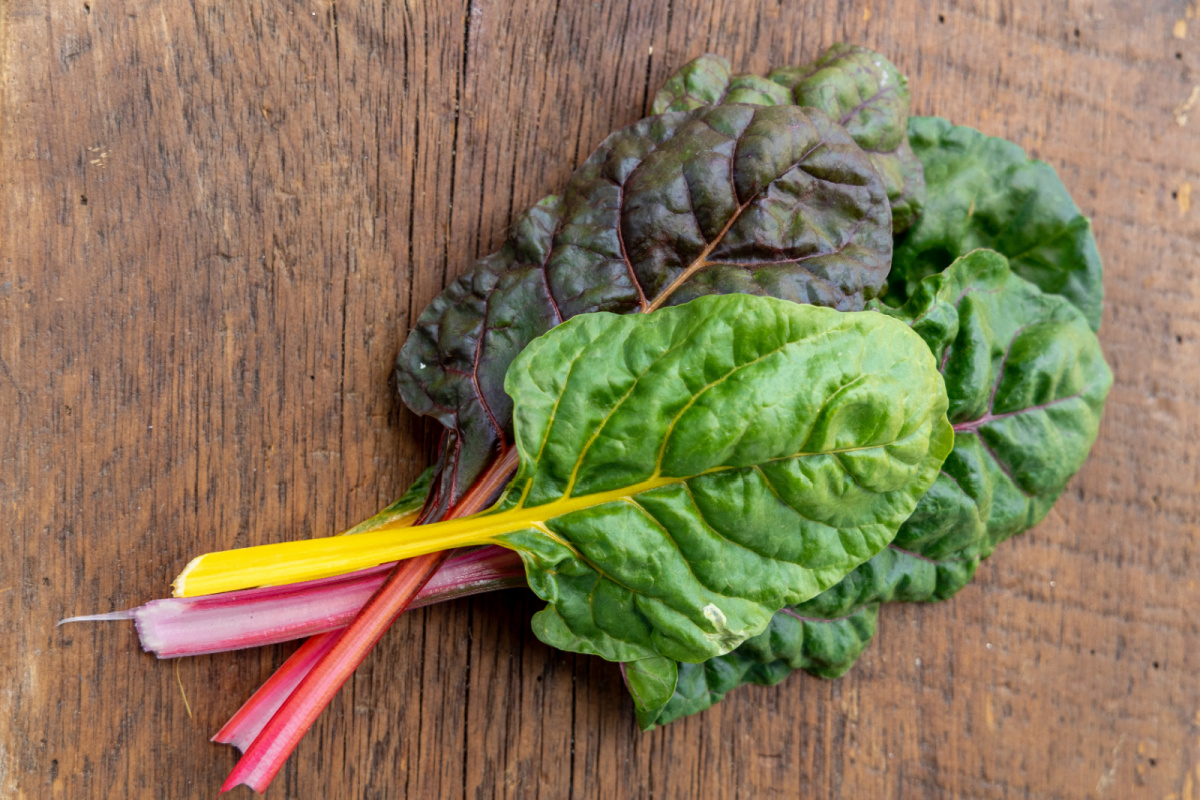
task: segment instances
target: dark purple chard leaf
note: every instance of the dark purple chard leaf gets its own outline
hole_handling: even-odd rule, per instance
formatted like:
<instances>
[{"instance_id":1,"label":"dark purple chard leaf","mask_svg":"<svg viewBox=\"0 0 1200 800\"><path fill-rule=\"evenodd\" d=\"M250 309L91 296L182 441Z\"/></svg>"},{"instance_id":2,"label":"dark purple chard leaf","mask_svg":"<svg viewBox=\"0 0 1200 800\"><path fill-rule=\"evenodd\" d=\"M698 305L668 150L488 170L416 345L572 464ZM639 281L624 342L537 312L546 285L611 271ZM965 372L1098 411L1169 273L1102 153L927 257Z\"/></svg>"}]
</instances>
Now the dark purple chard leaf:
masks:
<instances>
[{"instance_id":1,"label":"dark purple chard leaf","mask_svg":"<svg viewBox=\"0 0 1200 800\"><path fill-rule=\"evenodd\" d=\"M728 90L732 76L729 63L725 57L715 54L704 54L685 64L670 76L656 95L651 108L651 113L656 115L665 113L686 111L722 103ZM780 103L764 103L764 105L778 105L790 102L790 95Z\"/></svg>"},{"instance_id":2,"label":"dark purple chard leaf","mask_svg":"<svg viewBox=\"0 0 1200 800\"><path fill-rule=\"evenodd\" d=\"M924 208L926 197L926 188L923 166L913 150L909 141L906 137L893 153L872 153L872 160L884 181L892 208L894 234L901 234L911 228L919 218Z\"/></svg>"},{"instance_id":3,"label":"dark purple chard leaf","mask_svg":"<svg viewBox=\"0 0 1200 800\"><path fill-rule=\"evenodd\" d=\"M639 720L646 729L710 707L734 687L747 683L774 684L797 668L822 677L837 677L849 669L873 636L879 603L945 600L971 581L979 562L990 555L998 544L1040 522L1086 458L1095 439L1112 376L1085 315L1064 298L1046 293L1012 272L1006 259L994 251L978 250L958 260L942 273L923 280L906 306L886 312L911 325L938 358L950 398L950 419L956 431L955 445L932 488L923 496L891 545L820 595L777 613L766 630L732 652L699 664L680 664L675 693L660 709L639 710Z\"/></svg>"},{"instance_id":4,"label":"dark purple chard leaf","mask_svg":"<svg viewBox=\"0 0 1200 800\"><path fill-rule=\"evenodd\" d=\"M403 400L416 414L434 416L446 429L428 511L439 517L459 499L503 449L512 442L512 400L503 392L503 377L508 365L529 342L563 320L548 287L546 268L555 235L561 224L561 202L557 196L548 196L516 219L509 237L499 251L479 260L471 271L454 281L424 310L399 355L396 377Z\"/></svg>"},{"instance_id":5,"label":"dark purple chard leaf","mask_svg":"<svg viewBox=\"0 0 1200 800\"><path fill-rule=\"evenodd\" d=\"M908 142L907 133L910 99L907 80L891 62L880 54L865 47L840 43L832 46L814 62L806 67L776 69L768 77L790 89L796 103L821 109L845 127L852 137L871 157L883 180L892 207L894 232L899 233L909 228L919 215L925 199L925 186L922 166Z\"/></svg>"},{"instance_id":6,"label":"dark purple chard leaf","mask_svg":"<svg viewBox=\"0 0 1200 800\"><path fill-rule=\"evenodd\" d=\"M511 402L503 391L503 377L514 357L535 337L576 314L600 311L632 313L683 303L701 295L740 292L856 311L881 291L891 260L890 212L883 186L866 153L821 111L791 106L724 105L648 118L611 135L573 176L561 199L549 198L521 217L509 242L445 290L422 314L398 358L398 383L403 400L417 413L432 415L447 427L435 492L426 516L441 516L512 443Z\"/></svg>"},{"instance_id":7,"label":"dark purple chard leaf","mask_svg":"<svg viewBox=\"0 0 1200 800\"><path fill-rule=\"evenodd\" d=\"M551 288L565 317L601 310L627 313L680 304L701 295L737 292L770 296L843 310L858 310L878 293L890 266L889 212L878 178L862 150L821 112L792 106L764 107L724 105L645 119L609 137L573 177L563 198L564 222L548 266Z\"/></svg>"},{"instance_id":8,"label":"dark purple chard leaf","mask_svg":"<svg viewBox=\"0 0 1200 800\"><path fill-rule=\"evenodd\" d=\"M654 100L653 112L679 111L726 103L769 105L793 104L819 108L844 127L858 145L868 152L884 183L892 208L894 232L902 232L912 225L924 204L925 190L922 166L909 144L906 133L910 99L906 78L882 55L864 47L836 43L810 65L778 68L764 78L754 75L731 75L727 59L707 53L684 65L668 79Z\"/></svg>"}]
</instances>

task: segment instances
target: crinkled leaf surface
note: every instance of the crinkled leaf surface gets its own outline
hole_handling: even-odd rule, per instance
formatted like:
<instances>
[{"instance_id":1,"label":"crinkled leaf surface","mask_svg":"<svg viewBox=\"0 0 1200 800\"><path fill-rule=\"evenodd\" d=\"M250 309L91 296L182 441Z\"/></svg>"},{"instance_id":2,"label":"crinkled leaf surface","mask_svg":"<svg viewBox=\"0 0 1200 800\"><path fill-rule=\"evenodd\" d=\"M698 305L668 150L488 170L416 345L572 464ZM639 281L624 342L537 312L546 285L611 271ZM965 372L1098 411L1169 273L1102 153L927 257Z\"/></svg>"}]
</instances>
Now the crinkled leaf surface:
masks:
<instances>
[{"instance_id":1,"label":"crinkled leaf surface","mask_svg":"<svg viewBox=\"0 0 1200 800\"><path fill-rule=\"evenodd\" d=\"M941 378L928 347L905 325L875 312L844 313L762 297L732 295L704 298L650 315L591 314L577 317L535 341L515 360L505 383L515 402L515 425L521 468L491 516L535 520L492 539L521 553L531 587L548 605L533 618L535 634L553 647L635 664L639 689L665 700L663 685L674 686L674 661L701 661L727 652L763 630L779 608L814 597L885 547L932 482L952 443ZM671 674L648 667L667 664Z\"/></svg>"},{"instance_id":2,"label":"crinkled leaf surface","mask_svg":"<svg viewBox=\"0 0 1200 800\"><path fill-rule=\"evenodd\" d=\"M726 58L707 53L684 65L668 79L656 96L653 106L654 113L685 110L724 103L744 103L760 105L795 104L819 108L844 127L858 145L868 152L883 181L892 208L894 232L906 230L920 213L925 193L922 165L909 145L906 132L910 101L907 80L896 67L879 53L860 46L836 43L810 65L777 68L766 78L750 74L732 75Z\"/></svg>"},{"instance_id":3,"label":"crinkled leaf surface","mask_svg":"<svg viewBox=\"0 0 1200 800\"><path fill-rule=\"evenodd\" d=\"M927 191L926 209L917 224L898 242L889 287L889 300L902 301L925 277L942 271L956 258L978 248L990 248L1008 257L1013 271L1047 292L1065 297L1082 311L1093 331L1099 329L1103 295L1101 261L1088 219L1084 217L1052 167L1043 162L1029 159L1018 145L935 117L915 117L909 120L909 141L923 165Z\"/></svg>"},{"instance_id":4,"label":"crinkled leaf surface","mask_svg":"<svg viewBox=\"0 0 1200 800\"><path fill-rule=\"evenodd\" d=\"M906 133L910 104L908 81L891 62L875 51L859 46L839 43L830 47L812 64L806 67L777 69L769 75L772 80L790 88L797 104L820 108L845 127L855 141L868 152L884 183L893 212L893 230L897 233L907 230L921 213L925 196L925 186L922 166L911 149Z\"/></svg>"},{"instance_id":5,"label":"crinkled leaf surface","mask_svg":"<svg viewBox=\"0 0 1200 800\"><path fill-rule=\"evenodd\" d=\"M838 678L851 667L875 635L879 605L884 602L921 602L948 598L972 580L979 558L953 556L939 563L893 544L847 575L840 583L807 602L780 610L773 618L767 629L735 650L700 664L679 664L676 690L667 703L657 708L638 707L638 720L645 730L706 709L721 700L727 692L744 684L774 685L798 668L823 678Z\"/></svg>"},{"instance_id":6,"label":"crinkled leaf surface","mask_svg":"<svg viewBox=\"0 0 1200 800\"><path fill-rule=\"evenodd\" d=\"M654 114L690 110L701 107L729 103L739 103L768 106L793 104L791 90L774 81L754 74L732 74L728 60L717 54L704 54L684 65L670 76L656 95L651 108Z\"/></svg>"},{"instance_id":7,"label":"crinkled leaf surface","mask_svg":"<svg viewBox=\"0 0 1200 800\"><path fill-rule=\"evenodd\" d=\"M738 292L772 296L847 310L859 309L880 290L890 266L891 242L887 196L867 154L821 111L793 106L724 105L648 118L610 136L572 178L562 198L548 198L520 217L507 244L454 283L424 311L399 356L397 374L402 398L416 413L433 415L447 428L433 505L452 505L512 439L511 403L502 390L503 377L514 357L534 338L569 317L594 311L639 312L708 294Z\"/></svg>"},{"instance_id":8,"label":"crinkled leaf surface","mask_svg":"<svg viewBox=\"0 0 1200 800\"><path fill-rule=\"evenodd\" d=\"M733 76L727 59L717 54L703 54L682 66L666 80L657 93L651 107L652 114L688 111L693 109L723 103ZM776 105L790 103L789 93L781 103L771 102L763 105Z\"/></svg>"},{"instance_id":9,"label":"crinkled leaf surface","mask_svg":"<svg viewBox=\"0 0 1200 800\"><path fill-rule=\"evenodd\" d=\"M1112 379L1096 338L1082 314L1063 298L1048 294L1012 273L1004 257L982 249L960 259L942 274L925 279L907 305L890 313L913 326L937 356L945 378L956 436L954 449L935 482L889 547L847 575L838 585L807 601L779 612L765 631L731 653L702 664L680 664L676 692L661 709L638 710L644 728L708 708L732 688L745 683L773 684L797 668L824 677L837 677L850 667L873 635L880 602L943 600L969 583L979 562L990 554L999 543L1040 521L1085 459L1097 434L1100 415Z\"/></svg>"},{"instance_id":10,"label":"crinkled leaf surface","mask_svg":"<svg viewBox=\"0 0 1200 800\"><path fill-rule=\"evenodd\" d=\"M898 547L894 542L867 562L856 568L835 586L807 602L784 608L774 616L767 629L731 652L700 664L678 663L678 681L673 696L660 707L637 706L639 722L645 730L703 710L720 701L728 691L745 684L774 685L798 668L823 678L838 678L851 667L875 635L879 605L884 602L919 602L946 599L970 582L980 558L977 554L956 553L940 562Z\"/></svg>"},{"instance_id":11,"label":"crinkled leaf surface","mask_svg":"<svg viewBox=\"0 0 1200 800\"><path fill-rule=\"evenodd\" d=\"M1034 525L1045 516L1072 475L1082 466L1096 437L1102 411L1112 378L1096 337L1083 314L1063 297L1045 293L1010 269L1008 261L998 253L981 249L961 258L944 273L923 280L910 302L892 314L911 325L938 357L950 397L950 418L956 433L956 448L943 470L944 479L907 525L899 546L920 548L934 560L961 549L962 540L952 538L973 525L986 528L985 556L995 544ZM935 538L943 542L931 550L927 543Z\"/></svg>"}]
</instances>

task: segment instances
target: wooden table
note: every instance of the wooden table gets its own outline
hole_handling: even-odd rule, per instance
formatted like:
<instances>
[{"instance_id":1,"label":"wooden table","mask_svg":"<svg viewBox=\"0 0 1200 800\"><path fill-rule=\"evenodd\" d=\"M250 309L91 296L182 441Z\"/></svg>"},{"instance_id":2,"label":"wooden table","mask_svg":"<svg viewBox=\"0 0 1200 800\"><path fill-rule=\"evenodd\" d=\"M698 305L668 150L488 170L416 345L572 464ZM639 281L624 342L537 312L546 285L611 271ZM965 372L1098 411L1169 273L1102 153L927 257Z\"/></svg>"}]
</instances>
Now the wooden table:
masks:
<instances>
[{"instance_id":1,"label":"wooden table","mask_svg":"<svg viewBox=\"0 0 1200 800\"><path fill-rule=\"evenodd\" d=\"M1200 382L1200 88L1200 4L1173 0L913 0L497 2L194 3L8 0L0 13L0 491L0 796L23 798L211 798L237 755L206 740L294 646L160 663L140 651L130 624L54 626L62 616L124 608L161 595L189 556L212 549L332 533L392 500L430 459L434 431L401 407L389 375L413 316L453 277L498 244L513 213L557 187L608 131L643 116L660 81L684 60L713 49L750 71L811 58L837 39L880 48L910 76L915 108L1011 138L1053 165L1091 218L1108 267L1102 341L1117 378L1094 454L1043 525L1001 548L954 601L884 609L880 636L849 675L833 683L798 675L775 688L743 688L713 710L647 735L638 731L615 668L594 658L549 651L527 629L536 602L524 591L455 602L403 616L306 738L268 794L278 798L1200 798Z\"/></svg>"}]
</instances>

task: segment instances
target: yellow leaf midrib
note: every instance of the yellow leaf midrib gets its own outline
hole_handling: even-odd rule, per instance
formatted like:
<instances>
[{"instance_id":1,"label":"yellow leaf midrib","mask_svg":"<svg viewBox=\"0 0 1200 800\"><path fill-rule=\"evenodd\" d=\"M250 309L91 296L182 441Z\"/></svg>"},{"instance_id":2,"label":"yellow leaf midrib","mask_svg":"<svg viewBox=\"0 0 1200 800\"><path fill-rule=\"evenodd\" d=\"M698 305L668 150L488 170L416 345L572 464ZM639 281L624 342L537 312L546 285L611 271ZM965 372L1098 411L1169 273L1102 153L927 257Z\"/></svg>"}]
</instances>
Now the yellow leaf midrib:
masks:
<instances>
[{"instance_id":1,"label":"yellow leaf midrib","mask_svg":"<svg viewBox=\"0 0 1200 800\"><path fill-rule=\"evenodd\" d=\"M690 476L660 476L608 491L569 497L534 506L525 506L414 527L392 525L352 536L295 541L209 553L192 560L174 582L174 596L199 596L266 585L277 585L319 579L447 549L486 544L506 544L498 538L504 534L532 528L544 528L547 521L586 509L626 499L662 486L685 483L700 476L749 467L718 466ZM768 460L764 463L816 456L829 456L890 446L895 441L812 453L799 453Z\"/></svg>"}]
</instances>

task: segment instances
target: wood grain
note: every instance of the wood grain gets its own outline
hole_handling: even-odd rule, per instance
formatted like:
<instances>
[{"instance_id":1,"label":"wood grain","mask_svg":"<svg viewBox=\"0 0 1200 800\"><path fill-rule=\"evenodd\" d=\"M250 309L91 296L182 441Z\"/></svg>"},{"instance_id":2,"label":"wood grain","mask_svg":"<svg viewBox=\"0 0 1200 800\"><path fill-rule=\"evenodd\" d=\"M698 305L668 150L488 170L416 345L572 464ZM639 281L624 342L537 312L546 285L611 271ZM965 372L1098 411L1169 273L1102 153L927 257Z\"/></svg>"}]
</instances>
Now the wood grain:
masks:
<instances>
[{"instance_id":1,"label":"wood grain","mask_svg":"<svg viewBox=\"0 0 1200 800\"><path fill-rule=\"evenodd\" d=\"M974 584L948 604L885 608L879 637L850 675L833 683L796 675L777 688L743 688L711 711L649 734L638 733L616 671L602 661L548 650L527 629L535 601L516 591L406 614L313 729L268 794L273 797L384 798L1200 798L1200 270L1200 107L1183 126L1175 113L1200 81L1200 5L1179 0L860 0L558 3L551 0L269 4L8 0L0 19L0 527L0 796L22 798L210 798L236 755L206 741L291 646L163 663L141 653L129 625L54 626L65 615L124 608L160 595L188 556L211 549L333 533L391 500L430 458L433 430L399 407L390 366L415 314L454 276L499 243L513 214L553 190L608 132L641 116L668 70L709 49L752 71L811 58L837 39L866 43L891 56L911 79L915 108L1011 138L1055 166L1093 222L1107 268L1103 344L1117 378L1094 455L1046 522L987 561Z\"/></svg>"}]
</instances>

